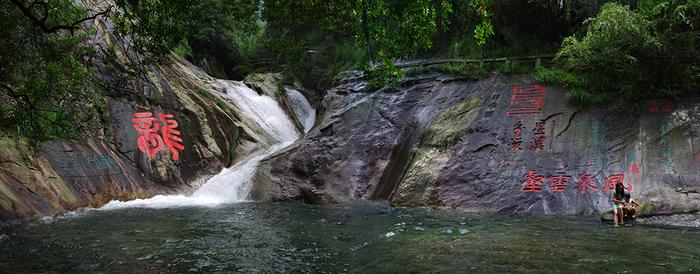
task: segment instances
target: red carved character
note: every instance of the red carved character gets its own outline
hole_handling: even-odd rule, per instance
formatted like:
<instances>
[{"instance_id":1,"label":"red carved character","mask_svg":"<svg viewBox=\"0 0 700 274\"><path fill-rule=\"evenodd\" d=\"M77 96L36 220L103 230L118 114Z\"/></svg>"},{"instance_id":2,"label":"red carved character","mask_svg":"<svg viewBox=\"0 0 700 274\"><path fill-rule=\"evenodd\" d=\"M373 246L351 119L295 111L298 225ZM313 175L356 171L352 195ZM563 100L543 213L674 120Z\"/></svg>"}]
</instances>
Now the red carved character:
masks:
<instances>
[{"instance_id":1,"label":"red carved character","mask_svg":"<svg viewBox=\"0 0 700 274\"><path fill-rule=\"evenodd\" d=\"M137 139L137 143L140 151L144 153L148 153L149 158L153 158L155 154L163 148L163 141L160 135L157 134L160 124L154 122L157 118L152 117L152 113L144 112L137 112L132 119L136 131L140 133L139 137Z\"/></svg>"},{"instance_id":2,"label":"red carved character","mask_svg":"<svg viewBox=\"0 0 700 274\"><path fill-rule=\"evenodd\" d=\"M533 152L534 151L544 150L545 132L545 121L541 121L536 123L533 132L534 137L530 143L531 144L530 148Z\"/></svg>"},{"instance_id":3,"label":"red carved character","mask_svg":"<svg viewBox=\"0 0 700 274\"><path fill-rule=\"evenodd\" d=\"M671 112L671 109L672 101L668 99L663 99L665 100L661 100L661 102L663 105L663 112Z\"/></svg>"},{"instance_id":4,"label":"red carved character","mask_svg":"<svg viewBox=\"0 0 700 274\"><path fill-rule=\"evenodd\" d=\"M544 99L545 87L537 84L526 86L514 86L514 91L508 105L508 110L506 113L506 117L515 116L536 115L540 113L542 109L543 99Z\"/></svg>"},{"instance_id":5,"label":"red carved character","mask_svg":"<svg viewBox=\"0 0 700 274\"><path fill-rule=\"evenodd\" d=\"M566 188L568 182L571 177L572 176L566 175L565 174L561 172L556 175L547 177L547 180L551 182L550 186L550 190L551 188L553 192L562 192L567 189Z\"/></svg>"},{"instance_id":6,"label":"red carved character","mask_svg":"<svg viewBox=\"0 0 700 274\"><path fill-rule=\"evenodd\" d=\"M522 182L525 186L520 190L523 192L541 192L542 190L540 186L541 185L543 184L544 176L538 175L536 171L535 170L531 170L524 176L525 178Z\"/></svg>"},{"instance_id":7,"label":"red carved character","mask_svg":"<svg viewBox=\"0 0 700 274\"><path fill-rule=\"evenodd\" d=\"M634 163L630 168L630 172L633 174L638 174L639 172L637 163Z\"/></svg>"},{"instance_id":8,"label":"red carved character","mask_svg":"<svg viewBox=\"0 0 700 274\"><path fill-rule=\"evenodd\" d=\"M606 177L605 179L606 185L600 190L604 190L611 191L615 190L615 186L618 182L622 183L624 180L624 175L622 174L616 174Z\"/></svg>"},{"instance_id":9,"label":"red carved character","mask_svg":"<svg viewBox=\"0 0 700 274\"><path fill-rule=\"evenodd\" d=\"M649 103L649 112L656 113L660 112L659 111L658 104L657 106L657 101L654 100Z\"/></svg>"},{"instance_id":10,"label":"red carved character","mask_svg":"<svg viewBox=\"0 0 700 274\"><path fill-rule=\"evenodd\" d=\"M513 130L513 132L515 137L512 139L511 148L516 151L520 151L522 148L522 134L523 128L522 123L523 122L519 121L514 125Z\"/></svg>"},{"instance_id":11,"label":"red carved character","mask_svg":"<svg viewBox=\"0 0 700 274\"><path fill-rule=\"evenodd\" d=\"M536 151L543 150L544 148L544 146L545 136L535 136L532 140L530 148L532 151Z\"/></svg>"},{"instance_id":12,"label":"red carved character","mask_svg":"<svg viewBox=\"0 0 700 274\"><path fill-rule=\"evenodd\" d=\"M171 114L167 114L161 113L159 115L160 120L164 125L162 128L162 137L165 144L171 152L171 160L179 160L179 153L177 150L184 150L183 140L178 136L182 133L176 129L178 125L177 121L172 118L175 117Z\"/></svg>"},{"instance_id":13,"label":"red carved character","mask_svg":"<svg viewBox=\"0 0 700 274\"><path fill-rule=\"evenodd\" d=\"M545 134L545 127L546 121L535 122L535 127L533 131L533 134L537 135L541 135Z\"/></svg>"},{"instance_id":14,"label":"red carved character","mask_svg":"<svg viewBox=\"0 0 700 274\"><path fill-rule=\"evenodd\" d=\"M581 189L581 193L585 193L587 189L595 190L597 189L595 186L595 182L592 176L586 172L583 173L578 176L578 179L579 183L576 188L577 189Z\"/></svg>"}]
</instances>

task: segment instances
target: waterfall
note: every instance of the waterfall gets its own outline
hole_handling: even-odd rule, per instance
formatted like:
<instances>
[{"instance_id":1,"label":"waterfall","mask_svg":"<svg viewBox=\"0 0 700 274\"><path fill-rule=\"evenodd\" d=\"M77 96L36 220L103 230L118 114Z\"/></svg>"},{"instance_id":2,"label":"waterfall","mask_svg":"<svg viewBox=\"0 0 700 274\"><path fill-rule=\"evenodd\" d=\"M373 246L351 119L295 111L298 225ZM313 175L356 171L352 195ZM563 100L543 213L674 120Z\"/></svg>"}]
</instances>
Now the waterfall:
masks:
<instances>
[{"instance_id":1,"label":"waterfall","mask_svg":"<svg viewBox=\"0 0 700 274\"><path fill-rule=\"evenodd\" d=\"M299 138L299 134L290 120L276 101L268 96L259 94L240 82L224 80L217 80L214 85L225 88L227 97L234 103L241 114L254 122L280 143L254 153L233 166L225 169L215 176L211 178L191 195L159 195L146 199L138 199L124 202L114 200L99 208L105 210L130 207L164 208L182 206L212 206L220 204L245 201L251 189L251 180L260 161L289 145ZM303 95L294 89L288 96L298 120L302 122L306 133L313 126L315 118L315 111Z\"/></svg>"},{"instance_id":2,"label":"waterfall","mask_svg":"<svg viewBox=\"0 0 700 274\"><path fill-rule=\"evenodd\" d=\"M236 81L218 80L219 86L223 87L227 91L226 95L236 106L239 111L245 116L257 123L264 130L279 142L284 142L293 141L299 138L299 134L296 130L293 124L279 105L276 100L268 96L259 94L244 84ZM303 98L304 102L307 99Z\"/></svg>"},{"instance_id":3,"label":"waterfall","mask_svg":"<svg viewBox=\"0 0 700 274\"><path fill-rule=\"evenodd\" d=\"M304 133L306 133L313 127L316 118L315 111L307 100L302 93L294 89L285 88L287 93L287 97L292 106L293 111L298 118L304 129Z\"/></svg>"}]
</instances>

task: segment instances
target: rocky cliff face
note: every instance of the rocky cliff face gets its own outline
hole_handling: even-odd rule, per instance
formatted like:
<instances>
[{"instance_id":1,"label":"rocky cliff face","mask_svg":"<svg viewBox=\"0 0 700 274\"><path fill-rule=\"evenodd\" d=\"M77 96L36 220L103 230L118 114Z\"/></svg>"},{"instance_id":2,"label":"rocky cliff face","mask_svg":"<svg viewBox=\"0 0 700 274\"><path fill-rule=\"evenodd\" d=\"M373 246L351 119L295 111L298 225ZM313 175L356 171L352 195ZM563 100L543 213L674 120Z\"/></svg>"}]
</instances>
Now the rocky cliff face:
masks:
<instances>
[{"instance_id":1,"label":"rocky cliff face","mask_svg":"<svg viewBox=\"0 0 700 274\"><path fill-rule=\"evenodd\" d=\"M247 117L239 113L226 94L226 86L221 80L212 78L186 61L173 57L168 64L148 67L142 75L117 88L107 89L100 129L90 139L74 141L55 141L41 144L36 148L31 148L19 138L7 137L0 138L0 226L16 221L35 218L87 206L98 206L115 199L126 200L149 197L158 194L185 192L200 185L209 177L261 147L277 142ZM145 139L143 143L154 149L159 142L163 149L152 155L140 149L138 140L143 134L136 129L143 126L134 121L136 113L147 113L150 120L145 128L150 128L158 138L165 139L164 129L168 122L163 121L159 114L170 114L165 118L178 124L173 129L179 132L181 148L170 149L164 141ZM102 18L95 21L97 32L90 42L98 46L115 48L118 57L125 61L128 53L112 33L109 21ZM285 100L283 93L277 92L279 77L259 75L248 80L248 84L262 93L276 94L280 100ZM111 81L115 78L103 60L97 60L95 66L102 78Z\"/></svg>"},{"instance_id":2,"label":"rocky cliff face","mask_svg":"<svg viewBox=\"0 0 700 274\"><path fill-rule=\"evenodd\" d=\"M357 199L386 199L396 205L417 206L423 205L456 207L469 211L550 214L590 214L610 209L610 187L620 180L630 189L634 198L644 202L643 213L656 214L700 211L700 98L685 98L674 100L656 100L602 108L580 109L565 105L565 92L561 87L544 85L526 77L509 78L498 74L477 82L450 75L433 73L404 78L400 90L364 91L365 83L357 76L347 77L325 96L322 105L326 112L311 132L286 150L262 162L257 172L252 197L261 200L303 200L316 203L341 202Z\"/></svg>"},{"instance_id":3,"label":"rocky cliff face","mask_svg":"<svg viewBox=\"0 0 700 274\"><path fill-rule=\"evenodd\" d=\"M0 142L0 223L49 215L86 206L98 206L115 199L126 200L149 197L158 194L185 192L202 184L205 180L258 148L269 145L275 141L237 112L235 106L226 100L225 91L215 84L220 80L210 78L184 61L175 59L172 64L152 68L146 78L134 81L128 90L111 91L106 98L107 110L103 115L104 127L90 139L81 141L56 141L40 144L38 148L31 149L24 143L14 138L3 138ZM173 115L172 119L177 121L183 148L178 151L178 158L174 159L172 151L165 146L151 157L139 149L138 140L140 134L135 128L134 115L138 112L150 113L157 118L160 113ZM154 124L161 123L155 119ZM160 135L162 131L154 131Z\"/></svg>"}]
</instances>

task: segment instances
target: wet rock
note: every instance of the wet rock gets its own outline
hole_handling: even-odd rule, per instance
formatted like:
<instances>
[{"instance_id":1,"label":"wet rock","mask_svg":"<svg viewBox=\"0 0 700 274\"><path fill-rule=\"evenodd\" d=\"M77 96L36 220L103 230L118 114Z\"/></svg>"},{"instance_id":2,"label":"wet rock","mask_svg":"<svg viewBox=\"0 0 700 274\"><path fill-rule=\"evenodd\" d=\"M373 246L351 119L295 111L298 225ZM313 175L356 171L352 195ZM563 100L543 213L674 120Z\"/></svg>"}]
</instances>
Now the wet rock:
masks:
<instances>
[{"instance_id":1,"label":"wet rock","mask_svg":"<svg viewBox=\"0 0 700 274\"><path fill-rule=\"evenodd\" d=\"M488 80L472 81L444 74L427 73L402 80L403 85L398 91L380 90L370 92L362 88L366 84L358 74L348 73L323 98L322 107L325 111L312 131L288 149L261 162L255 176L252 197L261 200L303 200L316 203L343 202L359 199L389 200L393 205L419 205L455 207L466 211L545 214L594 214L609 210L611 206L608 182L621 179L630 187L633 197L643 203L638 215L700 211L700 194L696 191L700 185L700 112L700 98L690 97L665 101L653 101L580 109L565 104L565 90L557 86L546 86L529 77L508 77L494 74ZM529 95L532 104L542 99L541 109L535 108L519 114L520 107L529 105L513 95L520 85L538 91L543 96ZM535 182L536 188L527 189L528 182ZM592 186L582 189L582 182L589 182ZM563 180L558 188L554 183L556 179Z\"/></svg>"},{"instance_id":2,"label":"wet rock","mask_svg":"<svg viewBox=\"0 0 700 274\"><path fill-rule=\"evenodd\" d=\"M273 98L276 98L278 102L287 115L292 121L295 126L300 132L305 132L302 123L297 118L287 97L285 88L282 84L282 80L283 78L281 74L273 73L262 74L258 73L247 75L244 81L245 83L260 94L264 94Z\"/></svg>"},{"instance_id":3,"label":"wet rock","mask_svg":"<svg viewBox=\"0 0 700 274\"><path fill-rule=\"evenodd\" d=\"M669 215L661 215L642 218L637 218L636 223L640 224L657 226L666 227L672 227L687 228L700 229L700 213L696 212L696 213L681 214Z\"/></svg>"},{"instance_id":4,"label":"wet rock","mask_svg":"<svg viewBox=\"0 0 700 274\"><path fill-rule=\"evenodd\" d=\"M105 97L106 107L102 115L100 128L93 136L77 141L58 140L41 144L35 149L30 149L21 140L6 138L0 139L0 225L54 214L87 206L97 207L113 199L126 200L151 197L155 195L190 191L221 170L266 144L266 140L254 135L255 131L238 116L234 105L225 101L212 83L217 81L185 60L173 56L168 64L144 67L144 75L130 81L121 86L108 89ZM176 161L166 146L152 158L138 149L137 139L139 135L132 120L135 112L148 112L157 118L160 113L172 114L177 123L184 149L179 152L179 157ZM108 19L99 19L94 21L97 26L97 34L90 41L106 47L123 40L114 39L112 26ZM100 76L107 81L116 78L107 68L104 59L96 58L95 65ZM122 45L115 45L118 59L124 62L128 59Z\"/></svg>"}]
</instances>

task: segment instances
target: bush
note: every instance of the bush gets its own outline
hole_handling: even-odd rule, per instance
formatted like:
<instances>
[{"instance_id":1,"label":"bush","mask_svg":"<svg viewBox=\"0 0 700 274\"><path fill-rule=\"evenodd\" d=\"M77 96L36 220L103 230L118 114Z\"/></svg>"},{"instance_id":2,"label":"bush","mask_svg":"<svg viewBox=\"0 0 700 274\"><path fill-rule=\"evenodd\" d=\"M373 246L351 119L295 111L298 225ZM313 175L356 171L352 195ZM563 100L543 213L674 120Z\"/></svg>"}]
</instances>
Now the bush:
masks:
<instances>
[{"instance_id":1,"label":"bush","mask_svg":"<svg viewBox=\"0 0 700 274\"><path fill-rule=\"evenodd\" d=\"M677 0L670 0L651 7L639 12L631 11L629 7L614 3L606 4L598 16L588 22L588 28L584 37L580 38L573 36L565 38L555 60L566 73L541 69L536 72L538 79L557 81L569 86L585 88L588 93L578 92L570 95L570 102L586 104L611 101L596 98L617 98L631 101L653 98L673 96L696 91L700 77L700 54L698 44L700 21L700 0L681 1ZM594 97L589 98L586 93Z\"/></svg>"},{"instance_id":2,"label":"bush","mask_svg":"<svg viewBox=\"0 0 700 274\"><path fill-rule=\"evenodd\" d=\"M0 2L0 38L0 85L0 130L18 134L30 140L32 144L58 138L75 138L84 134L94 134L94 130L99 126L98 112L104 103L101 94L104 83L94 78L95 71L85 65L86 61L95 56L94 49L83 45L82 41L88 39L90 33L79 29L71 30L72 36L55 31L47 31L26 18L15 5L7 2ZM52 1L44 24L63 24L77 20L85 16L85 10L75 6L69 1Z\"/></svg>"},{"instance_id":3,"label":"bush","mask_svg":"<svg viewBox=\"0 0 700 274\"><path fill-rule=\"evenodd\" d=\"M439 67L438 70L442 72L458 74L474 80L483 79L489 75L489 71L484 67L477 64L471 63L460 63L456 64L450 64L444 65Z\"/></svg>"},{"instance_id":4,"label":"bush","mask_svg":"<svg viewBox=\"0 0 700 274\"><path fill-rule=\"evenodd\" d=\"M540 66L535 69L534 76L537 80L549 84L560 84L567 87L583 87L584 83L583 79L574 74L573 74L562 69L551 69Z\"/></svg>"},{"instance_id":5,"label":"bush","mask_svg":"<svg viewBox=\"0 0 700 274\"><path fill-rule=\"evenodd\" d=\"M580 89L574 89L569 91L566 95L566 102L571 105L582 107L585 107L605 104L607 101L607 96L604 94L592 94Z\"/></svg>"},{"instance_id":6,"label":"bush","mask_svg":"<svg viewBox=\"0 0 700 274\"><path fill-rule=\"evenodd\" d=\"M533 68L532 62L524 61L512 60L508 59L504 62L496 64L496 70L506 75L511 75L524 74L532 72Z\"/></svg>"},{"instance_id":7,"label":"bush","mask_svg":"<svg viewBox=\"0 0 700 274\"><path fill-rule=\"evenodd\" d=\"M375 66L367 66L364 71L370 90L378 89L383 87L398 88L400 85L400 79L404 76L404 72L399 68L394 65L389 59L385 59L383 63Z\"/></svg>"},{"instance_id":8,"label":"bush","mask_svg":"<svg viewBox=\"0 0 700 274\"><path fill-rule=\"evenodd\" d=\"M239 113L228 104L225 102L219 97L213 94L209 91L205 89L201 88L197 88L196 91L200 94L212 101L222 110L231 115L231 118L234 119L240 120L241 118Z\"/></svg>"}]
</instances>

